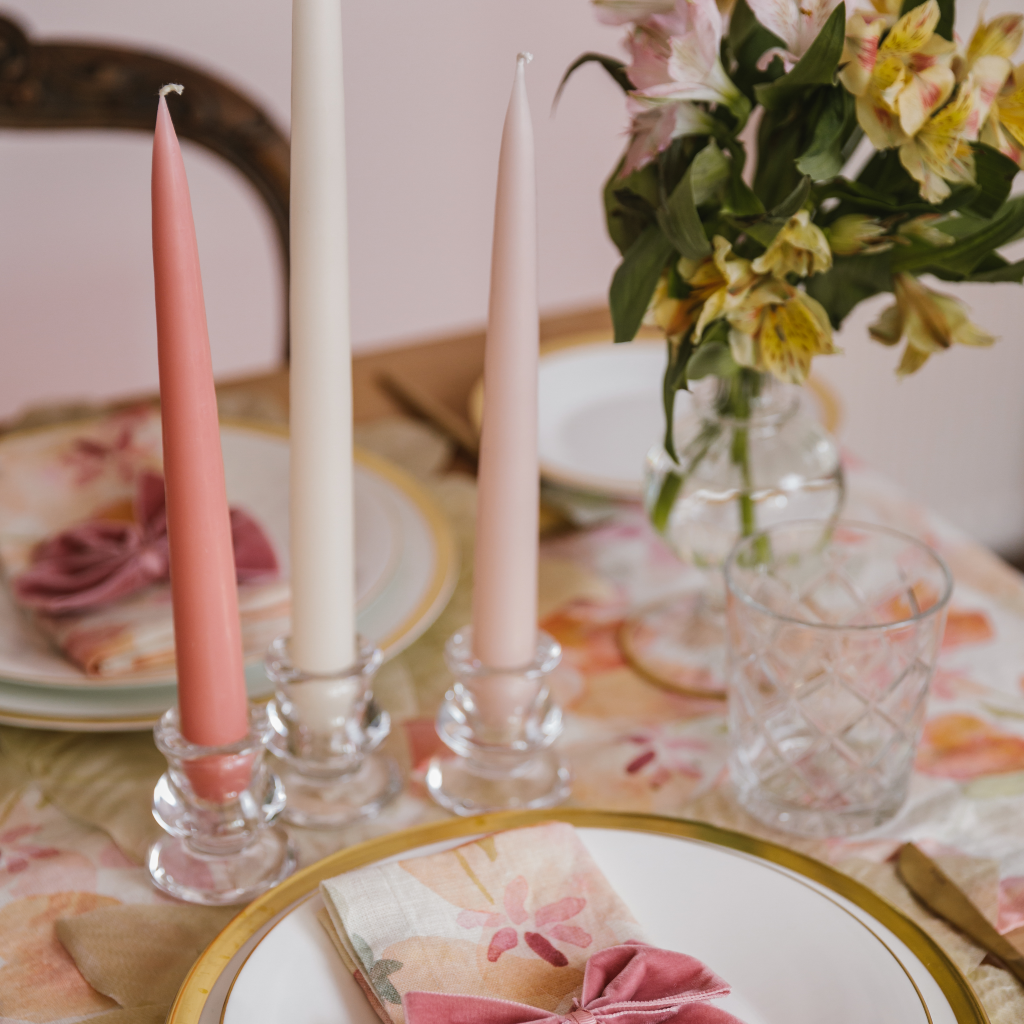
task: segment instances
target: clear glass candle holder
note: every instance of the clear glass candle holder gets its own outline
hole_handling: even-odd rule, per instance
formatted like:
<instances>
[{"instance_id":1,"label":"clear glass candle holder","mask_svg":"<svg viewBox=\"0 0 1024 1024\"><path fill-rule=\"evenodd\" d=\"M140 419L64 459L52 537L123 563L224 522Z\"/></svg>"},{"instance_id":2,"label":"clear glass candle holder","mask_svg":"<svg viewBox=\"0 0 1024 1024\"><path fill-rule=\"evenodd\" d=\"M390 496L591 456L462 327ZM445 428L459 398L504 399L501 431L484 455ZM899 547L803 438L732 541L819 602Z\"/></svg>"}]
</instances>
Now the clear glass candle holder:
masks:
<instances>
[{"instance_id":1,"label":"clear glass candle holder","mask_svg":"<svg viewBox=\"0 0 1024 1024\"><path fill-rule=\"evenodd\" d=\"M516 669L497 669L484 666L472 653L472 629L467 627L452 635L446 646L446 662L456 679L437 716L436 726L438 735L455 756L434 758L429 765L426 781L429 792L438 804L457 814L468 816L500 810L543 808L563 802L569 796L570 778L568 767L552 748L562 730L562 713L550 694L550 675L561 660L561 647L551 636L539 631L535 656L531 663Z\"/></svg>"},{"instance_id":2,"label":"clear glass candle holder","mask_svg":"<svg viewBox=\"0 0 1024 1024\"><path fill-rule=\"evenodd\" d=\"M288 795L283 819L294 825L318 828L337 828L374 815L401 790L401 771L393 758L375 750L390 732L390 716L373 701L372 684L383 659L379 649L360 641L356 664L334 673L307 673L292 664L287 636L272 642L264 665L276 692L268 707L272 729L268 746L278 759Z\"/></svg>"},{"instance_id":3,"label":"clear glass candle holder","mask_svg":"<svg viewBox=\"0 0 1024 1024\"><path fill-rule=\"evenodd\" d=\"M738 543L726 563L728 642L730 769L740 802L759 820L783 830L818 838L858 833L882 824L899 810L906 796L923 723L928 690L941 644L953 580L942 559L925 544L886 527L843 522L803 521L778 525Z\"/></svg>"},{"instance_id":4,"label":"clear glass candle holder","mask_svg":"<svg viewBox=\"0 0 1024 1024\"><path fill-rule=\"evenodd\" d=\"M273 824L285 805L284 788L264 758L269 725L265 707L250 705L250 734L231 745L211 747L190 743L180 732L177 706L164 713L154 730L156 745L168 760L168 769L154 789L153 815L167 834L150 847L147 866L156 887L177 898L204 905L230 905L247 902L286 877L295 867L295 856L284 830Z\"/></svg>"}]
</instances>

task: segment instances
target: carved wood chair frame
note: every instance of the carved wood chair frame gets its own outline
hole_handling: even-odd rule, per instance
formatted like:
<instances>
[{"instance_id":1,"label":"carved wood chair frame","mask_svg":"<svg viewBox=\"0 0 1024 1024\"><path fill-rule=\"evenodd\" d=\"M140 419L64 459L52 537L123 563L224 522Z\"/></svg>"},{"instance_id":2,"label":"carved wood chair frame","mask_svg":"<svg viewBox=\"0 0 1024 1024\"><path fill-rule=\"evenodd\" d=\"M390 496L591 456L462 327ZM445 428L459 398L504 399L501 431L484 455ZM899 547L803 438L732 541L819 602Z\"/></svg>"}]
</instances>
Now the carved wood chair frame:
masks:
<instances>
[{"instance_id":1,"label":"carved wood chair frame","mask_svg":"<svg viewBox=\"0 0 1024 1024\"><path fill-rule=\"evenodd\" d=\"M254 187L268 208L275 226L287 297L289 234L289 144L287 138L259 106L227 83L193 66L148 52L65 41L34 42L17 23L0 15L0 128L29 129L94 128L154 131L159 88L170 81L186 86L183 96L168 95L177 133L217 154L238 169ZM287 307L281 357L287 360Z\"/></svg>"}]
</instances>

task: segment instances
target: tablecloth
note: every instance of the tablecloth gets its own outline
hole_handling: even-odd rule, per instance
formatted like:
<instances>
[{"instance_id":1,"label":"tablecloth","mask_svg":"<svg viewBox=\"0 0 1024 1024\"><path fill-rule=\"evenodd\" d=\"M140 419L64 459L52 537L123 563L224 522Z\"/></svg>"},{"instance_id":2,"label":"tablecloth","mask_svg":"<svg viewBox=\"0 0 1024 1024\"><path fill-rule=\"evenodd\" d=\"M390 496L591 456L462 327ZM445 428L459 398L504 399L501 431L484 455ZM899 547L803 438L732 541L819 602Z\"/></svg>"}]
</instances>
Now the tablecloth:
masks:
<instances>
[{"instance_id":1,"label":"tablecloth","mask_svg":"<svg viewBox=\"0 0 1024 1024\"><path fill-rule=\"evenodd\" d=\"M806 841L775 833L747 817L732 800L725 764L727 738L722 703L683 698L646 683L624 663L615 634L628 610L677 589L687 571L652 532L639 505L620 504L602 524L542 542L541 625L559 640L565 650L556 690L567 715L562 747L573 768L572 805L649 812L700 819L771 838L832 863L870 885L927 927L971 978L995 1024L1024 1021L1024 989L971 943L918 906L899 882L889 859L901 841L913 840L942 861L1004 933L1024 926L1024 579L985 549L902 494L899 489L847 456L848 517L887 523L926 539L945 556L957 581L908 802L896 819L871 834L848 840ZM161 1021L191 958L230 915L184 907L154 891L140 862L157 829L149 813L152 786L164 766L148 734L86 735L1 728L0 733L0 1024L91 1019L103 1024ZM378 819L342 832L291 831L304 864L347 844L445 815L426 797L422 771L439 746L432 720L450 680L441 655L446 638L469 619L475 483L464 474L439 475L443 443L407 423L375 425L362 440L417 472L447 512L458 538L463 563L456 593L439 619L421 639L380 671L375 691L395 723L388 744L408 775L405 791Z\"/></svg>"}]
</instances>

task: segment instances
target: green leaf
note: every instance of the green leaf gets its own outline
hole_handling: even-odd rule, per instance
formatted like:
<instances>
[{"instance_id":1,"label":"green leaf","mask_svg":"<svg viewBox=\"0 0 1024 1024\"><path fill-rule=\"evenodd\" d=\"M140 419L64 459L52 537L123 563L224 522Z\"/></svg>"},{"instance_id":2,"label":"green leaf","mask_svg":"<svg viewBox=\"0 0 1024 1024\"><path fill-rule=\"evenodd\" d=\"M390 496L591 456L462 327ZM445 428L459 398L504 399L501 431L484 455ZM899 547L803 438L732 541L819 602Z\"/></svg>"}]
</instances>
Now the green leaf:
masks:
<instances>
[{"instance_id":1,"label":"green leaf","mask_svg":"<svg viewBox=\"0 0 1024 1024\"><path fill-rule=\"evenodd\" d=\"M822 98L816 111L812 113L813 129L810 142L796 162L797 169L815 181L830 179L839 174L847 158L845 152L846 142L857 127L855 98L840 85L828 90L821 90Z\"/></svg>"},{"instance_id":2,"label":"green leaf","mask_svg":"<svg viewBox=\"0 0 1024 1024\"><path fill-rule=\"evenodd\" d=\"M993 217L1010 195L1014 179L1019 169L1016 162L987 144L974 142L971 147L974 149L977 197L967 204L968 208L984 217Z\"/></svg>"},{"instance_id":3,"label":"green leaf","mask_svg":"<svg viewBox=\"0 0 1024 1024\"><path fill-rule=\"evenodd\" d=\"M686 367L686 376L688 381L702 379L709 376L728 377L736 373L739 367L733 359L727 339L728 329L726 325L726 340L704 340L697 346Z\"/></svg>"},{"instance_id":4,"label":"green leaf","mask_svg":"<svg viewBox=\"0 0 1024 1024\"><path fill-rule=\"evenodd\" d=\"M968 276L983 259L1000 246L1013 240L1024 228L1024 195L1006 202L982 229L964 237L951 246L940 249L924 249L918 246L902 252L892 254L893 271L921 272L935 266Z\"/></svg>"},{"instance_id":5,"label":"green leaf","mask_svg":"<svg viewBox=\"0 0 1024 1024\"><path fill-rule=\"evenodd\" d=\"M798 94L812 87L824 85L833 86L836 71L842 54L845 37L846 17L845 3L841 3L834 11L806 52L789 73L769 84L758 85L755 89L755 97L767 111L779 110Z\"/></svg>"},{"instance_id":6,"label":"green leaf","mask_svg":"<svg viewBox=\"0 0 1024 1024\"><path fill-rule=\"evenodd\" d=\"M576 59L567 69L562 78L555 95L552 107L556 107L558 103L563 90L571 75L580 67L588 63L597 63L601 65L618 85L626 92L633 91L634 87L625 69L626 65L621 61L611 57L593 52L587 52Z\"/></svg>"},{"instance_id":7,"label":"green leaf","mask_svg":"<svg viewBox=\"0 0 1024 1024\"><path fill-rule=\"evenodd\" d=\"M775 58L764 71L757 70L757 62L767 50L775 48L786 49L784 41L766 28L757 20L746 0L736 0L729 22L728 46L736 65L726 62L726 67L731 67L730 76L733 81L749 98L753 99L756 85L770 82L782 76L784 70L781 59Z\"/></svg>"},{"instance_id":8,"label":"green leaf","mask_svg":"<svg viewBox=\"0 0 1024 1024\"><path fill-rule=\"evenodd\" d=\"M740 218L760 217L766 213L763 203L737 172L730 176L723 190L721 212Z\"/></svg>"},{"instance_id":9,"label":"green leaf","mask_svg":"<svg viewBox=\"0 0 1024 1024\"><path fill-rule=\"evenodd\" d=\"M778 114L766 111L758 131L757 163L753 189L768 209L775 206L784 200L799 184L803 176L796 168L796 162L804 148L803 132L797 109Z\"/></svg>"},{"instance_id":10,"label":"green leaf","mask_svg":"<svg viewBox=\"0 0 1024 1024\"><path fill-rule=\"evenodd\" d=\"M662 231L682 256L692 259L701 259L711 254L712 248L697 211L697 206L709 202L730 175L730 164L714 141L710 142L696 155L683 177L659 210L658 219Z\"/></svg>"},{"instance_id":11,"label":"green leaf","mask_svg":"<svg viewBox=\"0 0 1024 1024\"><path fill-rule=\"evenodd\" d=\"M812 185L811 177L805 175L793 191L784 200L771 210L769 215L775 219L786 220L803 208L809 196Z\"/></svg>"},{"instance_id":12,"label":"green leaf","mask_svg":"<svg viewBox=\"0 0 1024 1024\"><path fill-rule=\"evenodd\" d=\"M1011 264L1003 260L1004 265L994 269L973 273L964 279L973 282L1009 282L1024 283L1024 259Z\"/></svg>"},{"instance_id":13,"label":"green leaf","mask_svg":"<svg viewBox=\"0 0 1024 1024\"><path fill-rule=\"evenodd\" d=\"M827 312L834 328L839 328L848 313L863 300L881 292L893 291L890 252L865 256L835 257L831 271L811 277L807 282L807 293L821 303Z\"/></svg>"},{"instance_id":14,"label":"green leaf","mask_svg":"<svg viewBox=\"0 0 1024 1024\"><path fill-rule=\"evenodd\" d=\"M616 342L631 341L639 328L647 309L662 271L673 250L672 244L657 225L651 225L643 231L626 253L622 262L615 273L610 287L609 298Z\"/></svg>"},{"instance_id":15,"label":"green leaf","mask_svg":"<svg viewBox=\"0 0 1024 1024\"><path fill-rule=\"evenodd\" d=\"M937 34L949 41L953 41L953 34L955 14L955 0L938 0L940 12L940 18L936 30ZM902 17L926 0L903 0L899 16Z\"/></svg>"},{"instance_id":16,"label":"green leaf","mask_svg":"<svg viewBox=\"0 0 1024 1024\"><path fill-rule=\"evenodd\" d=\"M674 441L674 405L677 391L687 387L686 368L693 350L692 331L681 339L668 341L669 359L663 381L663 404L665 415L666 429L664 443L665 450L673 460L678 462Z\"/></svg>"},{"instance_id":17,"label":"green leaf","mask_svg":"<svg viewBox=\"0 0 1024 1024\"><path fill-rule=\"evenodd\" d=\"M669 472L663 479L654 507L651 512L651 522L656 530L663 533L667 526L670 513L683 482L683 476L674 472Z\"/></svg>"},{"instance_id":18,"label":"green leaf","mask_svg":"<svg viewBox=\"0 0 1024 1024\"><path fill-rule=\"evenodd\" d=\"M657 167L653 162L623 178L620 174L623 161L620 162L605 184L603 194L607 228L609 235L623 256L647 226L656 222L656 210L660 201L660 193Z\"/></svg>"}]
</instances>

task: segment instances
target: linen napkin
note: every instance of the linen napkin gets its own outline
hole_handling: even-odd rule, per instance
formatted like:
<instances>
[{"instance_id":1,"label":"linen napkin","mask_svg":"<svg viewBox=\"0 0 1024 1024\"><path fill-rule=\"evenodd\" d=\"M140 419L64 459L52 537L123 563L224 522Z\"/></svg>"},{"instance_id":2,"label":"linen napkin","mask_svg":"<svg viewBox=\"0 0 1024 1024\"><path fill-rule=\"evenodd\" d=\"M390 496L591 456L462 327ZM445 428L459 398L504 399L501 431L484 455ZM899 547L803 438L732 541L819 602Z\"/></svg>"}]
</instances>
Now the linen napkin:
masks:
<instances>
[{"instance_id":1,"label":"linen napkin","mask_svg":"<svg viewBox=\"0 0 1024 1024\"><path fill-rule=\"evenodd\" d=\"M405 1024L401 997L411 990L495 997L565 1014L581 994L586 962L595 952L643 938L639 924L598 868L570 824L553 822L494 834L442 853L359 869L321 883L331 938L385 1024Z\"/></svg>"},{"instance_id":2,"label":"linen napkin","mask_svg":"<svg viewBox=\"0 0 1024 1024\"><path fill-rule=\"evenodd\" d=\"M42 633L69 659L91 676L102 679L142 673L158 679L173 673L174 643L170 590L165 578L162 487L155 486L163 469L159 412L153 407L136 407L94 419L7 437L0 446L0 562L13 594ZM252 572L238 589L245 655L258 656L275 637L288 630L289 602L288 581L267 579L274 556L258 524L244 512L235 512L234 533L246 556L256 554ZM79 606L55 593L71 561L80 556L93 559L96 582L92 597ZM39 563L40 552L50 556L49 562Z\"/></svg>"}]
</instances>

